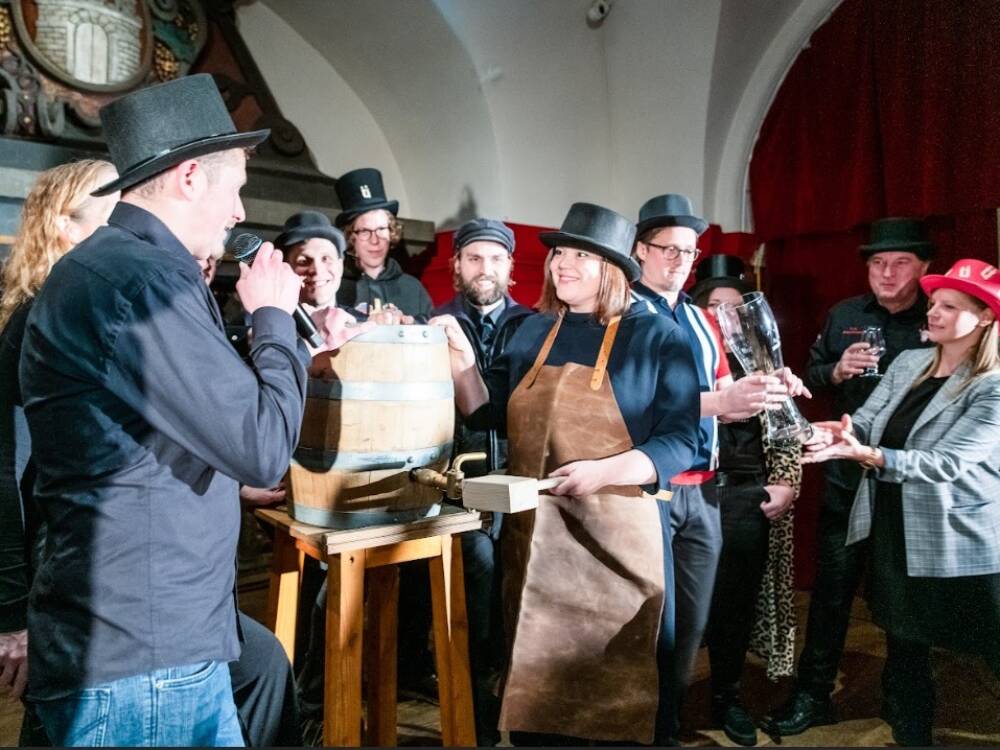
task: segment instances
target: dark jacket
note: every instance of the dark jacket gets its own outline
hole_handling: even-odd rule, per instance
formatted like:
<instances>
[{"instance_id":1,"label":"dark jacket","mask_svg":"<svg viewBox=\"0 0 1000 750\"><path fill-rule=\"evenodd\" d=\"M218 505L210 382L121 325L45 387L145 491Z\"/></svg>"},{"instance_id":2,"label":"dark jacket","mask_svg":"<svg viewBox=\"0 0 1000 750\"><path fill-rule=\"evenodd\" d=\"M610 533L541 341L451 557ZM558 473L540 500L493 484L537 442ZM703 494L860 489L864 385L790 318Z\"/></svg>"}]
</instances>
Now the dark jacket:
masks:
<instances>
[{"instance_id":1,"label":"dark jacket","mask_svg":"<svg viewBox=\"0 0 1000 750\"><path fill-rule=\"evenodd\" d=\"M292 316L273 307L254 312L253 368L244 363L225 337L221 314L203 279L197 262L160 220L136 206L119 202L108 223L55 264L28 317L20 366L22 392L37 471L35 498L46 528L46 546L31 589L28 612L31 699L57 698L83 687L161 669L212 660L231 661L238 656L235 597L235 559L240 517L237 482L269 487L282 477L298 439L304 403L308 354L298 341Z\"/></svg>"},{"instance_id":2,"label":"dark jacket","mask_svg":"<svg viewBox=\"0 0 1000 750\"><path fill-rule=\"evenodd\" d=\"M23 409L18 374L18 366L26 322L32 304L28 302L15 309L0 337L0 634L26 629L27 602L33 566L32 544L38 530L38 514L31 498L34 470L30 462L30 439Z\"/></svg>"},{"instance_id":3,"label":"dark jacket","mask_svg":"<svg viewBox=\"0 0 1000 750\"><path fill-rule=\"evenodd\" d=\"M860 341L861 332L866 326L882 327L887 349L879 361L879 370L882 374L902 351L932 345L922 339L921 332L926 326L927 298L921 293L915 303L908 309L892 314L878 303L874 294L868 293L841 301L832 308L822 330L810 349L808 362L804 379L809 388L817 393L826 392L832 394L834 401L834 419L839 419L842 414L852 414L862 406L878 384L878 379L855 376L835 386L832 381L832 373L843 352L851 345ZM845 489L855 489L863 472L856 462L830 461L824 467L828 480Z\"/></svg>"},{"instance_id":4,"label":"dark jacket","mask_svg":"<svg viewBox=\"0 0 1000 750\"><path fill-rule=\"evenodd\" d=\"M508 295L505 302L505 306L497 322L496 332L489 348L485 347L479 337L476 325L471 316L463 295L457 294L453 299L430 312L432 316L449 314L455 317L475 349L477 366L480 373L485 373L494 360L502 353L515 332L528 316L533 315L534 311L516 302ZM456 424L455 454L484 450L487 454L487 463L469 463L465 473L469 476L479 476L506 466L507 450L507 441L499 437L497 430L475 431L468 428L459 417Z\"/></svg>"},{"instance_id":5,"label":"dark jacket","mask_svg":"<svg viewBox=\"0 0 1000 750\"><path fill-rule=\"evenodd\" d=\"M398 262L391 257L387 257L385 267L375 280L359 269L352 255L346 257L344 267L344 274L340 288L337 293L337 303L352 308L363 303L367 305L365 312L370 314L376 297L384 304L392 303L404 313L418 318L420 322L426 321L430 314L433 306L430 296L417 278L403 272Z\"/></svg>"}]
</instances>

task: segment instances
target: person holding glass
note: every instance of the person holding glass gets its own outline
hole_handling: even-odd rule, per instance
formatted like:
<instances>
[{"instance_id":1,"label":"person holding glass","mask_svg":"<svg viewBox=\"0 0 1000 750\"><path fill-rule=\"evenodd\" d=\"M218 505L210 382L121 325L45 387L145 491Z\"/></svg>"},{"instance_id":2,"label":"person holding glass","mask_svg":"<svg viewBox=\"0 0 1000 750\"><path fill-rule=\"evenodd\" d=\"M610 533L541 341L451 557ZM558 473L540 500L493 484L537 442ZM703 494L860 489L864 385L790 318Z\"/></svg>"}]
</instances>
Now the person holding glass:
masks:
<instances>
[{"instance_id":1,"label":"person holding glass","mask_svg":"<svg viewBox=\"0 0 1000 750\"><path fill-rule=\"evenodd\" d=\"M934 348L901 353L866 403L852 416L816 425L817 437L802 462L816 463L834 459L849 460L866 470L850 514L847 543L855 546L867 539L871 557L869 603L874 619L887 633L887 657L883 675L884 711L899 745L932 745L934 694L929 654L932 645L982 655L1000 678L1000 478L1000 358L997 320L1000 315L1000 273L996 267L975 259L958 261L946 274L925 276L920 284L929 297L928 334Z\"/></svg>"},{"instance_id":2,"label":"person holding glass","mask_svg":"<svg viewBox=\"0 0 1000 750\"><path fill-rule=\"evenodd\" d=\"M431 319L448 333L458 407L474 429L499 428L509 439L509 474L561 480L534 510L506 515L502 529L503 602L509 654L505 673L499 729L510 731L512 743L531 745L576 745L588 740L663 744L672 728L672 700L661 700L660 684L669 685L673 632L673 586L668 503L663 502L671 477L692 465L698 438L699 383L684 333L675 323L632 295L628 285L641 271L630 256L636 227L618 213L588 203L573 204L559 231L540 235L549 250L539 314L527 318L482 378L473 347L452 315Z\"/></svg>"},{"instance_id":3,"label":"person holding glass","mask_svg":"<svg viewBox=\"0 0 1000 750\"><path fill-rule=\"evenodd\" d=\"M918 282L926 272L935 250L922 223L914 219L888 218L873 223L869 243L858 248L868 268L869 292L835 304L810 350L805 381L814 392L832 395L835 415L856 412L879 383L879 378L860 377L868 367L876 367L883 372L903 350L926 346L922 332L926 324L926 299ZM771 730L785 736L800 734L811 726L836 722L836 713L831 699L845 642L852 602L865 564L862 548L845 546L848 515L862 473L854 462L834 460L825 465L825 481L817 540L817 571L810 602L805 643L799 659L796 685L789 699L768 718ZM871 355L869 344L861 341L862 332L870 326L880 329L885 340L885 351L880 358Z\"/></svg>"}]
</instances>

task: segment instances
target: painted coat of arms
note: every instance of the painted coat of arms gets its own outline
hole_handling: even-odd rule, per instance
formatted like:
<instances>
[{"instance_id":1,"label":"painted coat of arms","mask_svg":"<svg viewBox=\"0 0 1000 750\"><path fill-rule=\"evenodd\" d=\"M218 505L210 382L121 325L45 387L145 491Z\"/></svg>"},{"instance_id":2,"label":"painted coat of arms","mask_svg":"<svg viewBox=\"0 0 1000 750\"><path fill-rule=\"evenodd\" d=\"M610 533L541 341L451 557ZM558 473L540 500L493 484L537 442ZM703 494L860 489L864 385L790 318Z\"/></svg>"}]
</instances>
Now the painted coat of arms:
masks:
<instances>
[{"instance_id":1,"label":"painted coat of arms","mask_svg":"<svg viewBox=\"0 0 1000 750\"><path fill-rule=\"evenodd\" d=\"M41 102L29 125L37 123L45 135L61 130L53 109L58 101L70 106L82 122L95 125L97 108L109 97L145 84L185 76L206 43L208 23L200 0L0 0L0 89L23 89L25 81L41 95ZM0 130L6 133L26 128L24 105L18 101L20 116L10 117L2 100L0 106L6 116L0 118ZM46 106L53 112L41 111Z\"/></svg>"}]
</instances>

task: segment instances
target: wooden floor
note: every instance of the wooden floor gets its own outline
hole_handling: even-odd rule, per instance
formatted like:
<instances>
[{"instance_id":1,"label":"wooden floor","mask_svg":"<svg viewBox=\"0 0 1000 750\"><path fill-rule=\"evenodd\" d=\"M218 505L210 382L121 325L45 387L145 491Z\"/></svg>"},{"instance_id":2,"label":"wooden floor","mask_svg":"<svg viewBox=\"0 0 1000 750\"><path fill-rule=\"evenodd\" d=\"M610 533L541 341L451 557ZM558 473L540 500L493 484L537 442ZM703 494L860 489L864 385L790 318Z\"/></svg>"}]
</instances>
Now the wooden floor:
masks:
<instances>
[{"instance_id":1,"label":"wooden floor","mask_svg":"<svg viewBox=\"0 0 1000 750\"><path fill-rule=\"evenodd\" d=\"M869 622L863 603L858 601L854 610L836 696L843 721L833 726L813 728L785 744L816 747L855 746L866 747L892 744L889 729L878 717L880 702L879 677L884 660L884 643L879 630ZM944 745L1000 745L1000 685L980 661L943 652L935 655L934 665L937 677L938 701L936 741ZM720 731L709 728L708 711L709 690L707 658L703 650L699 658L694 685L690 692L685 717L684 744L694 746L731 745ZM422 701L407 701L399 705L399 743L409 745L440 745L437 705ZM758 716L784 698L789 688L788 682L776 685L767 681L759 665L751 663L747 670L745 695L748 708ZM20 706L0 691L0 746L16 746L20 718ZM261 611L263 599L258 591L241 595L241 606L254 616ZM804 622L807 597L803 595L799 603L800 622ZM761 745L774 744L761 733Z\"/></svg>"}]
</instances>

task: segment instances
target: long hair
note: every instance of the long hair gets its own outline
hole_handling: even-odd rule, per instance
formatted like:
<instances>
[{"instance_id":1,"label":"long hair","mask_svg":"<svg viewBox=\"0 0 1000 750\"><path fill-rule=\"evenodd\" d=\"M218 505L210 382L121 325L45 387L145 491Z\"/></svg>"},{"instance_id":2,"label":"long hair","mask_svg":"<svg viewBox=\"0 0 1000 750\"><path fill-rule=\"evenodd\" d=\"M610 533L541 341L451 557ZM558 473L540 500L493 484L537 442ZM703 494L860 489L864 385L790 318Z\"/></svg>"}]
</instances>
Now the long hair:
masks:
<instances>
[{"instance_id":1,"label":"long hair","mask_svg":"<svg viewBox=\"0 0 1000 750\"><path fill-rule=\"evenodd\" d=\"M976 346L972 348L967 358L970 368L969 374L961 387L963 389L979 377L990 373L1000 371L1000 320L995 319L989 326L985 327ZM936 345L935 354L929 366L914 383L914 387L924 381L934 376L941 361L941 345ZM988 307L985 303L973 296L967 295L981 311Z\"/></svg>"},{"instance_id":2,"label":"long hair","mask_svg":"<svg viewBox=\"0 0 1000 750\"><path fill-rule=\"evenodd\" d=\"M602 325L607 325L613 317L624 314L631 304L631 291L625 272L614 264L601 257L602 265L601 276L596 305L592 316ZM536 308L541 312L559 315L568 310L568 306L558 298L550 269L554 249L550 249L544 264L544 280L542 293Z\"/></svg>"},{"instance_id":3,"label":"long hair","mask_svg":"<svg viewBox=\"0 0 1000 750\"><path fill-rule=\"evenodd\" d=\"M114 170L113 165L105 161L90 159L57 166L41 174L23 203L20 225L12 245L10 256L4 266L2 280L3 296L0 305L0 332L4 328L16 308L36 295L56 262L72 247L59 229L58 218L64 215L74 220L81 218L92 201L90 191L95 188L102 173Z\"/></svg>"}]
</instances>

